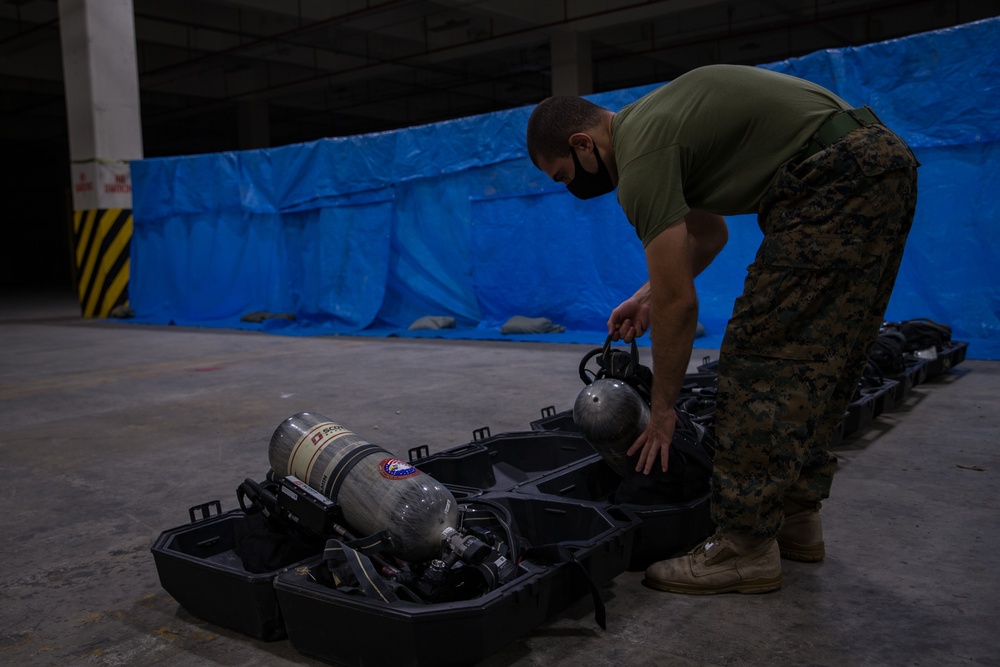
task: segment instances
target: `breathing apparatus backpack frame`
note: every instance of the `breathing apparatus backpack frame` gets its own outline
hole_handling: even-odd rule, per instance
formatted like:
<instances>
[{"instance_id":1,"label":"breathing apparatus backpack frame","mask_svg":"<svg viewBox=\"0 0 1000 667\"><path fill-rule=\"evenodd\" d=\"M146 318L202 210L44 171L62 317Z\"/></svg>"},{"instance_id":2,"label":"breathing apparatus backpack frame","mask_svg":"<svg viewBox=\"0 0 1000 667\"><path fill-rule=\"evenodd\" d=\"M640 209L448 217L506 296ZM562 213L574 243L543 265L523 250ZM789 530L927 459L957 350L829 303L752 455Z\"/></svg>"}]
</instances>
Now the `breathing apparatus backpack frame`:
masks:
<instances>
[{"instance_id":1,"label":"breathing apparatus backpack frame","mask_svg":"<svg viewBox=\"0 0 1000 667\"><path fill-rule=\"evenodd\" d=\"M268 529L246 535L240 546L240 554L248 571L268 571L276 569L276 563L296 561L322 551L322 562L310 570L312 576L332 588L389 603L399 600L421 604L454 601L478 597L506 583L515 576L521 548L511 526L511 517L498 506L479 499L468 499L464 505L488 505L503 533L475 528L450 529L443 537L440 556L424 563L402 562L384 553L392 539L386 530L360 538L346 528L338 505L293 476L280 477L270 470L265 481L260 483L248 478L237 489L238 502L246 515L260 513L267 519Z\"/></svg>"},{"instance_id":2,"label":"breathing apparatus backpack frame","mask_svg":"<svg viewBox=\"0 0 1000 667\"><path fill-rule=\"evenodd\" d=\"M625 504L655 504L659 502L677 502L687 500L708 491L713 467L714 437L706 427L692 419L691 415L675 405L675 413L678 419L668 457L668 471L663 474L657 465L650 475L637 474L626 477L614 495L614 502ZM640 363L637 343L632 339L629 352L612 346L612 339L610 334L602 347L595 348L582 357L579 367L580 378L587 386L600 379L616 379L626 383L634 389L649 407L652 403L653 371ZM587 364L596 359L598 370L592 371Z\"/></svg>"}]
</instances>

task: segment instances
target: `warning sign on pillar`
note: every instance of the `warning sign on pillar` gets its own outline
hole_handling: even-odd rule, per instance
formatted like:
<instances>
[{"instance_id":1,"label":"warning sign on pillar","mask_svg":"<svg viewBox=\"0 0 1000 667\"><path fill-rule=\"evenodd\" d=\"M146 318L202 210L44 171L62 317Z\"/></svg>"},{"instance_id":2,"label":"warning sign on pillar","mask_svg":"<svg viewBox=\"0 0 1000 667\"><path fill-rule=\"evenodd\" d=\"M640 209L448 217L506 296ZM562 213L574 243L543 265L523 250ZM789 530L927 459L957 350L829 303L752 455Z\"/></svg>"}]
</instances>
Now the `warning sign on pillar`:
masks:
<instances>
[{"instance_id":1,"label":"warning sign on pillar","mask_svg":"<svg viewBox=\"0 0 1000 667\"><path fill-rule=\"evenodd\" d=\"M129 162L90 161L72 164L72 189L74 210L80 211L104 209L132 209L132 189Z\"/></svg>"}]
</instances>

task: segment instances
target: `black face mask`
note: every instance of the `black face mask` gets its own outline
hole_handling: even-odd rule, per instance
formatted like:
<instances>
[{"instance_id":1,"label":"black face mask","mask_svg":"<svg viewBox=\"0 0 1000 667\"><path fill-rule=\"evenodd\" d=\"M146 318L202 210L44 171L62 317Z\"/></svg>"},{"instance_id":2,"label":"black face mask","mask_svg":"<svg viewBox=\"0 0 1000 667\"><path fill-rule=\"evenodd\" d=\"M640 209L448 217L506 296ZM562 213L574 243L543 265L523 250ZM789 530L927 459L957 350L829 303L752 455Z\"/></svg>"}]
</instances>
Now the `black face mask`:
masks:
<instances>
[{"instance_id":1,"label":"black face mask","mask_svg":"<svg viewBox=\"0 0 1000 667\"><path fill-rule=\"evenodd\" d=\"M614 190L615 186L595 144L594 153L597 161L598 169L596 173L589 173L581 165L575 149L571 148L571 153L575 168L574 179L566 186L568 191L579 199L584 200L603 195Z\"/></svg>"}]
</instances>

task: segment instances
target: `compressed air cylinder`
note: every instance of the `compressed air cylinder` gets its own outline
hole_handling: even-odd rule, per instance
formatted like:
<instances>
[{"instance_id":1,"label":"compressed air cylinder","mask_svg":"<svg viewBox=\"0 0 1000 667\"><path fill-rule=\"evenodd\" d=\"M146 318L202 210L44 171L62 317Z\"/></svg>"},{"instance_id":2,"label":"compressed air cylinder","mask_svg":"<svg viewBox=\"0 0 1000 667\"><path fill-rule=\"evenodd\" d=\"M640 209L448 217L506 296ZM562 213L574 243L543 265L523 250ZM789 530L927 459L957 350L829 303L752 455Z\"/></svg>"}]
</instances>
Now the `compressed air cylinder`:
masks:
<instances>
[{"instance_id":1,"label":"compressed air cylinder","mask_svg":"<svg viewBox=\"0 0 1000 667\"><path fill-rule=\"evenodd\" d=\"M269 461L273 472L282 475L293 475L339 504L348 527L360 535L370 535L386 529L391 537L390 553L409 561L420 562L437 557L441 553L442 533L448 528L456 528L458 523L457 503L451 492L433 478L322 415L304 412L289 417L274 431L269 448Z\"/></svg>"},{"instance_id":2,"label":"compressed air cylinder","mask_svg":"<svg viewBox=\"0 0 1000 667\"><path fill-rule=\"evenodd\" d=\"M573 420L589 443L598 451L613 470L624 477L631 470L626 455L628 449L645 429L649 420L649 407L634 388L621 380L604 378L587 385L578 396L573 407Z\"/></svg>"}]
</instances>

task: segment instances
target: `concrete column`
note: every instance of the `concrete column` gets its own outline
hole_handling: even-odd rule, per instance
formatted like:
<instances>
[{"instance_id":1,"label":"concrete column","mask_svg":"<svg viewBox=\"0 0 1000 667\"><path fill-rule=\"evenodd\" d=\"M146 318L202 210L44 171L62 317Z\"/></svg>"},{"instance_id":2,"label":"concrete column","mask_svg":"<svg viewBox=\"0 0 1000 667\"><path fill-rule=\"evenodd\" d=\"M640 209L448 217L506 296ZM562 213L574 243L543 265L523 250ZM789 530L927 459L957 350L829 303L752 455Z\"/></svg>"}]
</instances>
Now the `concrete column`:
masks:
<instances>
[{"instance_id":1,"label":"concrete column","mask_svg":"<svg viewBox=\"0 0 1000 667\"><path fill-rule=\"evenodd\" d=\"M587 95L593 92L593 72L591 58L591 45L589 36L569 31L557 31L552 34L550 42L552 82L552 95Z\"/></svg>"},{"instance_id":2,"label":"concrete column","mask_svg":"<svg viewBox=\"0 0 1000 667\"><path fill-rule=\"evenodd\" d=\"M74 209L83 210L114 208L131 208L131 187L128 163L143 158L133 9L131 0L59 0L60 26L69 133Z\"/></svg>"},{"instance_id":3,"label":"concrete column","mask_svg":"<svg viewBox=\"0 0 1000 667\"><path fill-rule=\"evenodd\" d=\"M74 219L75 269L82 310L85 316L106 316L115 308L126 305L132 218L132 190L129 163L143 157L134 23L132 0L59 0L60 27L68 121Z\"/></svg>"}]
</instances>

